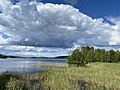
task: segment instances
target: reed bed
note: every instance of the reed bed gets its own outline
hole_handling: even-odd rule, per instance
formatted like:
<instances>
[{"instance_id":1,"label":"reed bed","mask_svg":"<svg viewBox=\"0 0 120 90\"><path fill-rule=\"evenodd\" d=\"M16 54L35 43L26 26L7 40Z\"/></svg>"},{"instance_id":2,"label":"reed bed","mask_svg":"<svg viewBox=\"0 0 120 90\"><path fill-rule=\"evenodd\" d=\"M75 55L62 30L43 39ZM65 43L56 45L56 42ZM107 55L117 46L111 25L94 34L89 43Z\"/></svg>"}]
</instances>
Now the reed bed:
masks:
<instances>
[{"instance_id":1,"label":"reed bed","mask_svg":"<svg viewBox=\"0 0 120 90\"><path fill-rule=\"evenodd\" d=\"M51 65L46 66L46 71L42 72L40 72L32 74L25 74L17 75L17 77L12 76L9 80L7 78L7 81L5 85L5 90L120 90L120 64L118 63L90 63L85 67L74 67L70 66L70 67L65 66L61 66L55 67Z\"/></svg>"}]
</instances>

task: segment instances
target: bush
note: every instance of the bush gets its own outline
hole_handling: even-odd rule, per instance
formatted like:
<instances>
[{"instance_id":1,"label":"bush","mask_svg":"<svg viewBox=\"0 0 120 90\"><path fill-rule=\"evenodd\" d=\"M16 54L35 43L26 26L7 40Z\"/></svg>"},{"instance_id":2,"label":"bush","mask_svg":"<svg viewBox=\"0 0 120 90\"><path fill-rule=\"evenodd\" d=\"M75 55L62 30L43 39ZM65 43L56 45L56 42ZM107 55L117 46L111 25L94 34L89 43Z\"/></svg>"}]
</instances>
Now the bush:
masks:
<instances>
[{"instance_id":1,"label":"bush","mask_svg":"<svg viewBox=\"0 0 120 90\"><path fill-rule=\"evenodd\" d=\"M72 65L73 64L77 66L77 67L81 66L85 66L87 62L88 61L84 60L84 56L83 53L81 53L79 49L76 49L73 53L72 55L68 56L68 61L69 65Z\"/></svg>"}]
</instances>

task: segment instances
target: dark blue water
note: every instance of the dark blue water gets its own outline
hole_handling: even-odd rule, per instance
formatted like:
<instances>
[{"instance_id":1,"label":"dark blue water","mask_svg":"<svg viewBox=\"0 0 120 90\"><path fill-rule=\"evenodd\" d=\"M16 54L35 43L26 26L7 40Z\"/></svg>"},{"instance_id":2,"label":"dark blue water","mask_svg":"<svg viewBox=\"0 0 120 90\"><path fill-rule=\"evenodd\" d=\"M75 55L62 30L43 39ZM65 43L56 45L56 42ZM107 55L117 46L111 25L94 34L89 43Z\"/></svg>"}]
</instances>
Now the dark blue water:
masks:
<instances>
[{"instance_id":1,"label":"dark blue water","mask_svg":"<svg viewBox=\"0 0 120 90\"><path fill-rule=\"evenodd\" d=\"M48 65L48 64L57 66L60 65L67 65L67 63L66 59L45 59L41 58L37 59L39 58L35 59L33 59L29 58L31 59L25 58L9 58L7 59L0 59L0 73L3 73L7 71L21 73L31 73L39 71L44 71L45 68L44 65Z\"/></svg>"}]
</instances>

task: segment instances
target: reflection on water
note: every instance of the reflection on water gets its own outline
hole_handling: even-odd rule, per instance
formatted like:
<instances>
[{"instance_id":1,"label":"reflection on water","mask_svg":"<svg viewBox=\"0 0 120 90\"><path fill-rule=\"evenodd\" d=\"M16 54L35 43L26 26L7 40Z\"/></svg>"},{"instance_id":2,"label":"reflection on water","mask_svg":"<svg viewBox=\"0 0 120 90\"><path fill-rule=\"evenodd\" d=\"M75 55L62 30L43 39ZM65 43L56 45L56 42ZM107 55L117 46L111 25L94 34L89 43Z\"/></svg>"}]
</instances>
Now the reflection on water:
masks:
<instances>
[{"instance_id":1,"label":"reflection on water","mask_svg":"<svg viewBox=\"0 0 120 90\"><path fill-rule=\"evenodd\" d=\"M62 64L67 65L67 63L66 59L45 59L41 58L37 59L39 58L35 59L21 58L10 58L6 59L0 59L0 73L2 73L8 71L16 72L23 73L30 73L38 71L43 71L44 70L44 66L42 66L48 64L57 65L61 65Z\"/></svg>"}]
</instances>

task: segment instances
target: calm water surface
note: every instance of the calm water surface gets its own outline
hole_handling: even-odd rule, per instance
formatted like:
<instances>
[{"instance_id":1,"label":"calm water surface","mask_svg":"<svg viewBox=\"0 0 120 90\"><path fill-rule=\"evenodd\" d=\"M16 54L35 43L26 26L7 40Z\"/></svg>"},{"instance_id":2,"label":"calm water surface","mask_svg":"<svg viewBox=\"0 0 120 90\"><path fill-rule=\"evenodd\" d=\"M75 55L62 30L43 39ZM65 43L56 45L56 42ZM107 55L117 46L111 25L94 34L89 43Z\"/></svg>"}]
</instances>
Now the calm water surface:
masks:
<instances>
[{"instance_id":1,"label":"calm water surface","mask_svg":"<svg viewBox=\"0 0 120 90\"><path fill-rule=\"evenodd\" d=\"M31 73L39 71L43 71L45 69L44 66L45 65L49 64L56 65L57 65L57 66L62 64L67 65L67 63L66 59L45 59L41 58L37 59L39 58L35 59L33 59L29 58L31 59L25 58L10 58L6 59L0 59L0 74L6 72L6 71L10 71L20 73Z\"/></svg>"}]
</instances>

